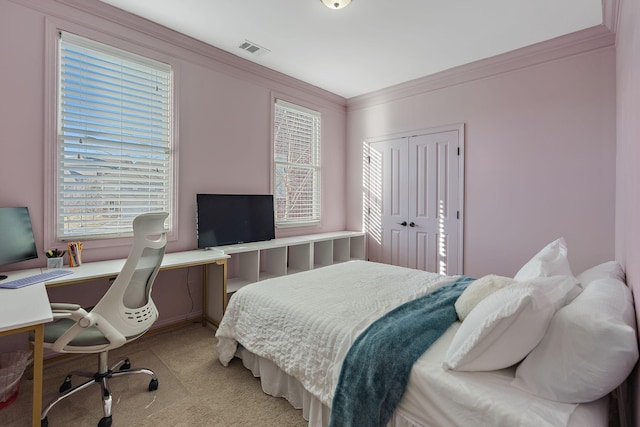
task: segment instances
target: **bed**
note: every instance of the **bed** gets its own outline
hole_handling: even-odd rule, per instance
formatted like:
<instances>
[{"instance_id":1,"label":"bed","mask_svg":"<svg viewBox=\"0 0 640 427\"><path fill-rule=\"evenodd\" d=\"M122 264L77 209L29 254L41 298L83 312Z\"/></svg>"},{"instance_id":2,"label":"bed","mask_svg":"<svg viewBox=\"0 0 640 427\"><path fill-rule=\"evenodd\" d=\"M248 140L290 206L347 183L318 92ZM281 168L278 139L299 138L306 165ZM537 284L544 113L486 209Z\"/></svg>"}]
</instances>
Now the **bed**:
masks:
<instances>
[{"instance_id":1,"label":"bed","mask_svg":"<svg viewBox=\"0 0 640 427\"><path fill-rule=\"evenodd\" d=\"M555 355L558 340L567 343L567 334L580 337L574 330L567 331L567 323L598 329L579 319L584 311L593 320L593 309L581 307L577 315L574 307L589 299L584 284L569 272L564 239L560 239L548 245L528 262L513 279L494 276L479 279L449 276L365 261L352 261L251 284L234 294L216 333L219 360L225 366L236 356L261 380L263 390L268 394L285 398L295 407L301 409L310 426L345 425L380 425L368 420L341 422L336 413L341 404L338 397L344 394L347 362L351 360L354 345L376 325L405 307L462 286L453 314L461 316L444 325L429 347L408 367L406 387L398 396L391 415L383 423L389 426L562 426L600 427L608 425L609 394L630 372L638 358L633 309L615 302L615 334L609 328L598 332L606 338L604 353L589 348L586 352L597 360L584 362L571 351ZM605 288L597 280L621 281L620 266L610 263L582 274L582 282L595 282L597 286L588 286L599 292ZM617 361L602 378L591 378L571 370L577 368L589 371L587 363L601 364L604 359ZM544 389L548 384L537 384L538 379L551 381L569 375L569 391L566 385ZM604 295L620 295L627 305L631 300L625 285L617 294L608 288ZM516 293L518 304L505 303L505 296L511 298ZM495 316L495 311L511 310L510 315ZM368 360L351 362L357 365L375 365ZM622 345L611 345L612 340L622 341ZM363 416L361 407L354 417Z\"/></svg>"}]
</instances>

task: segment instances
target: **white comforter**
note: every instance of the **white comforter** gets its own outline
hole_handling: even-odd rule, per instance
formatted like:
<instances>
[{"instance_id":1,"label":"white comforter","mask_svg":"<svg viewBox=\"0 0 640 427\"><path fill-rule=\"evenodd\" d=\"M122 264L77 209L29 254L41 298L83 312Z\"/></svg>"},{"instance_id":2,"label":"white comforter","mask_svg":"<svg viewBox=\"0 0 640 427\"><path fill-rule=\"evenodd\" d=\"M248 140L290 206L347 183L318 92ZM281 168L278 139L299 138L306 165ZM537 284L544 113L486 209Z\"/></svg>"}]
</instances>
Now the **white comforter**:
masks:
<instances>
[{"instance_id":1,"label":"white comforter","mask_svg":"<svg viewBox=\"0 0 640 427\"><path fill-rule=\"evenodd\" d=\"M238 343L253 353L276 363L281 369L301 382L304 387L324 404L330 406L334 390L338 380L342 361L355 338L375 320L399 305L428 293L452 281L454 277L446 277L433 273L364 261L352 261L309 271L255 283L240 289L231 299L217 332L219 360L226 366L235 354ZM340 295L340 303L336 304L336 295Z\"/></svg>"}]
</instances>

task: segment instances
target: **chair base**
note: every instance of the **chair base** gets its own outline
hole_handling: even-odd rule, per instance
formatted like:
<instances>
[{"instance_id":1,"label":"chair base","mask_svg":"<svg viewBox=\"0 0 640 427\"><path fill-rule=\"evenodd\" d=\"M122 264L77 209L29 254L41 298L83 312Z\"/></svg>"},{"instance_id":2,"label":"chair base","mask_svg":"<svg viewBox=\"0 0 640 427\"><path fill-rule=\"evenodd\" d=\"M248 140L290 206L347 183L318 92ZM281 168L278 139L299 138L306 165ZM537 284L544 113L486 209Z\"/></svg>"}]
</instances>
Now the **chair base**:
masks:
<instances>
[{"instance_id":1,"label":"chair base","mask_svg":"<svg viewBox=\"0 0 640 427\"><path fill-rule=\"evenodd\" d=\"M112 422L112 398L108 382L111 378L128 375L139 374L145 374L151 376L151 380L148 386L149 391L157 390L158 386L158 381L157 377L153 371L148 369L142 368L132 369L128 358L122 358L110 366L108 366L108 350L98 354L99 359L98 372L94 373L86 371L73 371L68 374L59 389L60 395L47 404L43 409L41 415L41 427L48 427L48 421L47 416L49 412L57 403L94 384L99 384L101 388L104 417L98 422L98 427L110 427ZM71 380L72 376L77 376L89 378L89 380L72 388Z\"/></svg>"}]
</instances>

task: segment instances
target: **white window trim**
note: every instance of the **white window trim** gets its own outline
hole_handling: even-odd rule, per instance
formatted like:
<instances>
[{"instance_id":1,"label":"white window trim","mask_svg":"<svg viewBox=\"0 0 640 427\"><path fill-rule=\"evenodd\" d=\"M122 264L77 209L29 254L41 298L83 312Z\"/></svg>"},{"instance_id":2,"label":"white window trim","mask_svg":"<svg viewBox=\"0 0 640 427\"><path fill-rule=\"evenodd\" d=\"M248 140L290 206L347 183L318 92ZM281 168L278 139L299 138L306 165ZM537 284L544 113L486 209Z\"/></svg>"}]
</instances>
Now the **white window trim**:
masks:
<instances>
[{"instance_id":1,"label":"white window trim","mask_svg":"<svg viewBox=\"0 0 640 427\"><path fill-rule=\"evenodd\" d=\"M172 196L168 241L178 241L179 207L178 192L178 157L179 89L177 83L179 79L179 66L177 60L154 50L139 46L135 41L122 39L78 24L58 19L47 17L45 21L45 49L44 146L44 223L44 248L65 246L66 242L56 239L57 215L56 198L57 184L57 170L58 116L58 67L58 33L67 32L84 37L168 64L172 67L173 92L172 96L171 157L172 158L170 176ZM84 249L130 246L133 240L131 236L89 240L82 241Z\"/></svg>"},{"instance_id":2,"label":"white window trim","mask_svg":"<svg viewBox=\"0 0 640 427\"><path fill-rule=\"evenodd\" d=\"M280 229L310 227L320 227L322 224L323 213L322 190L323 174L322 161L323 157L322 153L323 149L322 139L324 122L322 118L322 112L320 107L313 106L306 102L276 93L271 93L271 118L270 122L271 156L271 179L272 193L274 196L274 208L277 209L277 203L275 199L276 182L275 163L274 152L275 154L275 135L274 128L276 103L279 102L285 105L288 104L295 108L309 113L315 115L320 114L320 133L319 150L317 154L319 160L317 168L318 179L317 182L317 201L319 212L319 220L314 220L282 223L278 221L276 216L275 221L275 227Z\"/></svg>"}]
</instances>

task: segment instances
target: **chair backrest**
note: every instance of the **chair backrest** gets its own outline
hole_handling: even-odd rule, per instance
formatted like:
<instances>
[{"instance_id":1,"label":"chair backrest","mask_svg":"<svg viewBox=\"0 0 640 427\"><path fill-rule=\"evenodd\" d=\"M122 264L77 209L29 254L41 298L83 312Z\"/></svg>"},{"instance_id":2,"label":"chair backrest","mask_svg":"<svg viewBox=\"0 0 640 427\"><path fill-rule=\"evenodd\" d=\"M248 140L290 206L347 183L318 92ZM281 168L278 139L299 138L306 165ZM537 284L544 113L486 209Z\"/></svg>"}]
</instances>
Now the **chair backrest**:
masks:
<instances>
[{"instance_id":1,"label":"chair backrest","mask_svg":"<svg viewBox=\"0 0 640 427\"><path fill-rule=\"evenodd\" d=\"M166 247L167 239L164 223L168 216L167 212L141 214L133 220L134 241L129 255L121 271L106 293L91 311L105 319L115 329L114 333L121 334L129 341L138 337L148 330L158 317L158 312L151 298L152 286L160 268Z\"/></svg>"}]
</instances>

